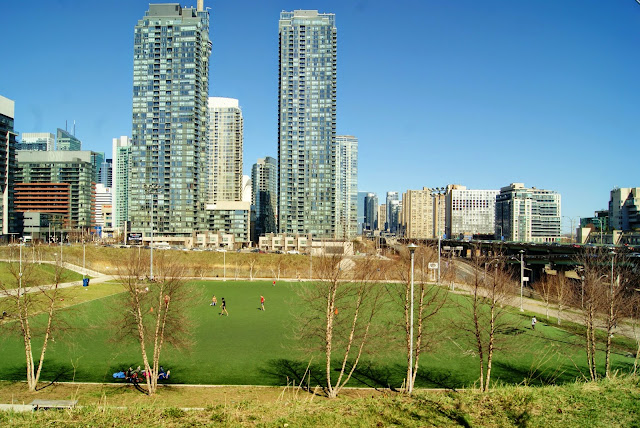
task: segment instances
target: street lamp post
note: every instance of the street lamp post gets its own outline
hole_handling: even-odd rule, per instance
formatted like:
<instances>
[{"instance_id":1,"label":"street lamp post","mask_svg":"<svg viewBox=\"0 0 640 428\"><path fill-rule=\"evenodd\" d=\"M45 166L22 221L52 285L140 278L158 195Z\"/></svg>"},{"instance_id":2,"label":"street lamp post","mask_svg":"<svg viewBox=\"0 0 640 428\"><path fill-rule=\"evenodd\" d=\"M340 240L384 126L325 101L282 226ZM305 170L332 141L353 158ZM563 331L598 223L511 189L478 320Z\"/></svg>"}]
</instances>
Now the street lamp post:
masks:
<instances>
[{"instance_id":1,"label":"street lamp post","mask_svg":"<svg viewBox=\"0 0 640 428\"><path fill-rule=\"evenodd\" d=\"M414 336L413 332L414 326L414 255L417 245L411 243L408 247L411 257L411 270L410 291L411 295L410 306L410 336L409 363L407 385L407 392L411 395L413 388L413 346Z\"/></svg>"},{"instance_id":2,"label":"street lamp post","mask_svg":"<svg viewBox=\"0 0 640 428\"><path fill-rule=\"evenodd\" d=\"M151 198L151 204L150 227L151 230L150 235L150 273L149 278L152 282L154 278L153 273L153 226L154 206L153 195L157 193L159 188L157 184L145 184L143 186L146 193L150 194Z\"/></svg>"},{"instance_id":3,"label":"street lamp post","mask_svg":"<svg viewBox=\"0 0 640 428\"><path fill-rule=\"evenodd\" d=\"M520 264L521 268L520 283L520 312L524 312L523 305L523 295L524 275L524 261L523 257L524 253L524 250L520 250Z\"/></svg>"},{"instance_id":4,"label":"street lamp post","mask_svg":"<svg viewBox=\"0 0 640 428\"><path fill-rule=\"evenodd\" d=\"M226 281L226 251L227 250L223 251L223 281Z\"/></svg>"},{"instance_id":5,"label":"street lamp post","mask_svg":"<svg viewBox=\"0 0 640 428\"><path fill-rule=\"evenodd\" d=\"M440 285L441 279L441 238L439 235L438 240L438 286Z\"/></svg>"}]
</instances>

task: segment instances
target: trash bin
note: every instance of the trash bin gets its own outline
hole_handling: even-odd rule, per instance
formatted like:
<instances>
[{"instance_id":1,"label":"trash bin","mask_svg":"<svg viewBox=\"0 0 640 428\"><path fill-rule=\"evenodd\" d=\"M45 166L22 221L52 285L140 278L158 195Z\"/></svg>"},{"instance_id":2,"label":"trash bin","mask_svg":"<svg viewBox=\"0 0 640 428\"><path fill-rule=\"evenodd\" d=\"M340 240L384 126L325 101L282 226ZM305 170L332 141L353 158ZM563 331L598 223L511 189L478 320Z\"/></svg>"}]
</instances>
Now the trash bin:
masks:
<instances>
[{"instance_id":1,"label":"trash bin","mask_svg":"<svg viewBox=\"0 0 640 428\"><path fill-rule=\"evenodd\" d=\"M83 278L83 287L88 287L89 285L89 278Z\"/></svg>"}]
</instances>

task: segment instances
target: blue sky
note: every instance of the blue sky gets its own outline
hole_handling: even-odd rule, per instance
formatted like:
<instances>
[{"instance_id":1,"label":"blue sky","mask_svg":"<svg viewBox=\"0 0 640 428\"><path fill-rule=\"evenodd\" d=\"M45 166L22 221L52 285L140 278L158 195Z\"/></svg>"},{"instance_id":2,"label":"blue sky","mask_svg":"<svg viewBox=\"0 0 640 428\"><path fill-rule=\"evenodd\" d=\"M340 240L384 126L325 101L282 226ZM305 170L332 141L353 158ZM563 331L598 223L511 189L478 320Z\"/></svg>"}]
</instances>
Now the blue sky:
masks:
<instances>
[{"instance_id":1,"label":"blue sky","mask_svg":"<svg viewBox=\"0 0 640 428\"><path fill-rule=\"evenodd\" d=\"M640 77L640 5L634 0L548 0L526 1L500 0L410 0L224 1L204 0L211 13L212 51L209 95L239 98L245 120L244 157L245 174L259 157L277 156L277 115L278 19L281 10L310 9L335 13L338 30L338 133L359 137L359 190L376 192L382 200L386 192L461 184L473 189L496 189L514 182L561 192L563 215L577 220L607 206L611 188L640 186L638 164ZM21 132L52 132L76 121L76 134L86 149L111 153L111 138L131 134L133 27L148 8L148 0L36 0L3 2L3 64L0 68L0 94L16 101L16 131ZM562 229L569 230L570 220L565 217Z\"/></svg>"}]
</instances>

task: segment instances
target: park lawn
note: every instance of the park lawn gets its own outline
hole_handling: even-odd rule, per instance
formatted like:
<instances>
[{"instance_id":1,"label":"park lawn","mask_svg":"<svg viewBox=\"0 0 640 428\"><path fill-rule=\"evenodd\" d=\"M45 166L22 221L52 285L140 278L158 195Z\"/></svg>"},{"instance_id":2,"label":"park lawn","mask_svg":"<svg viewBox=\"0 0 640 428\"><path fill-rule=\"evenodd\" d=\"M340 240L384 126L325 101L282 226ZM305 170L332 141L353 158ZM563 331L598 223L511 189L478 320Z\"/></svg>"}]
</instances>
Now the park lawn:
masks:
<instances>
[{"instance_id":1,"label":"park lawn","mask_svg":"<svg viewBox=\"0 0 640 428\"><path fill-rule=\"evenodd\" d=\"M193 323L193 346L188 350L164 349L161 364L172 372L169 383L258 385L285 385L300 381L309 364L311 372L311 387L321 383L324 372L323 357L306 350L292 338L294 318L291 313L299 310L295 287L305 287L305 283L277 281L276 287L265 281L192 281L195 298L190 313ZM98 284L87 289L76 287L71 298L78 302L61 313L71 330L57 336L47 352L43 380L65 380L111 382L114 371L140 365L139 344L108 327L113 316L119 309L118 284ZM511 325L495 356L492 380L498 383L515 384L570 383L588 373L581 336L541 322L534 332L530 328L530 317L515 310L510 313ZM451 320L459 316L459 307L451 305L443 309L434 322L432 330L438 333L438 344L429 354L422 354L416 387L458 388L473 385L478 376L478 366L473 347L459 332L451 328ZM388 345L364 356L351 386L400 387L406 371L401 333L396 333L397 345L391 346L393 337L383 339ZM3 360L0 364L0 379L24 380L24 352L18 337L2 339ZM628 370L634 361L620 352L612 356L614 369ZM229 316L221 316L219 307L210 306L212 294L226 299ZM266 311L260 311L260 295L266 298ZM451 302L467 297L451 294ZM598 361L603 364L604 355L601 351Z\"/></svg>"},{"instance_id":2,"label":"park lawn","mask_svg":"<svg viewBox=\"0 0 640 428\"><path fill-rule=\"evenodd\" d=\"M55 266L47 263L23 263L23 286L27 287L53 284L55 281ZM17 288L18 284L11 272L10 263L6 262L0 262L0 283L8 289ZM82 274L69 270L63 268L61 282L69 282L78 281L83 278ZM17 262L13 262L14 268L19 270Z\"/></svg>"}]
</instances>

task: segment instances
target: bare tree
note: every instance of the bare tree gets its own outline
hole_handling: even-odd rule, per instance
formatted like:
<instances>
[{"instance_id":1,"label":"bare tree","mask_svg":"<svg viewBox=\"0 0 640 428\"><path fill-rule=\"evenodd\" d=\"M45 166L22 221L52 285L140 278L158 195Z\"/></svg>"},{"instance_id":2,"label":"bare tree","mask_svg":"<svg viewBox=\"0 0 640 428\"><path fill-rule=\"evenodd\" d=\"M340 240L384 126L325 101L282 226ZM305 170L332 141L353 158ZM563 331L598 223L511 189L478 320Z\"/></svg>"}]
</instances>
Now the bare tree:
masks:
<instances>
[{"instance_id":1,"label":"bare tree","mask_svg":"<svg viewBox=\"0 0 640 428\"><path fill-rule=\"evenodd\" d=\"M190 294L185 284L185 265L173 255L167 256L165 252L154 258L154 270L155 276L152 281L143 279L149 267L149 260L143 253L140 257L133 251L125 263L118 263L118 280L125 290L122 315L116 326L119 330L118 338L129 337L136 340L139 345L146 375L147 393L152 396L156 392L162 351L165 343L178 347L189 346L190 324L186 316L186 309L190 299Z\"/></svg>"},{"instance_id":2,"label":"bare tree","mask_svg":"<svg viewBox=\"0 0 640 428\"><path fill-rule=\"evenodd\" d=\"M377 271L370 260L357 264L355 270L347 272L340 267L343 257L338 255L331 255L314 258L314 269L317 276L322 279L311 282L299 288L300 295L305 304L305 311L298 324L298 333L311 348L324 354L326 377L326 385L324 389L328 397L335 398L351 378L373 335L374 322L384 289L375 282ZM338 362L337 375L332 377L333 365Z\"/></svg>"},{"instance_id":3,"label":"bare tree","mask_svg":"<svg viewBox=\"0 0 640 428\"><path fill-rule=\"evenodd\" d=\"M249 280L253 280L254 278L254 269L258 261L256 254L257 253L251 253L246 259L246 263L249 269Z\"/></svg>"},{"instance_id":4,"label":"bare tree","mask_svg":"<svg viewBox=\"0 0 640 428\"><path fill-rule=\"evenodd\" d=\"M59 305L60 285L63 279L64 270L60 263L54 265L54 283L49 285L32 285L35 263L22 259L22 252L20 252L20 262L9 262L9 271L14 280L14 283L0 283L0 294L12 305L9 309L8 317L2 316L1 326L13 330L18 330L23 339L26 361L27 384L30 391L35 391L41 375L47 349L55 329L60 328L61 324L56 317L57 310ZM41 313L45 313L45 325L41 326L34 322L33 317ZM34 357L34 353L38 353L34 342L42 344L38 361Z\"/></svg>"},{"instance_id":5,"label":"bare tree","mask_svg":"<svg viewBox=\"0 0 640 428\"><path fill-rule=\"evenodd\" d=\"M555 275L551 275L547 274L540 280L533 283L533 289L540 295L543 300L545 304L545 312L547 320L549 319L549 308L552 298L554 294L554 285Z\"/></svg>"},{"instance_id":6,"label":"bare tree","mask_svg":"<svg viewBox=\"0 0 640 428\"><path fill-rule=\"evenodd\" d=\"M437 251L432 247L418 247L414 255L414 261L419 261L419 274L415 275L415 265L414 269L414 296L411 295L411 267L409 251L403 250L395 266L394 275L400 278L403 284L400 288L394 284L389 287L391 300L402 306L403 310L402 330L404 334L403 345L406 353L407 367L407 373L405 383L405 392L412 393L419 367L421 354L431 349L436 341L432 334L428 334L428 322L436 315L446 302L448 294L446 289L437 286L434 282L429 283L424 267L437 259ZM411 326L411 302L414 298L413 337Z\"/></svg>"},{"instance_id":7,"label":"bare tree","mask_svg":"<svg viewBox=\"0 0 640 428\"><path fill-rule=\"evenodd\" d=\"M480 391L489 392L493 359L496 351L500 349L500 343L504 336L500 333L511 325L507 315L507 308L513 301L513 292L516 288L512 274L507 267L505 258L500 256L490 260L479 257L474 258L475 272L470 288L470 296L461 299L461 314L466 315L454 322L461 331L466 334L475 348L479 359L479 373ZM490 275L481 275L482 267L486 264L493 269Z\"/></svg>"},{"instance_id":8,"label":"bare tree","mask_svg":"<svg viewBox=\"0 0 640 428\"><path fill-rule=\"evenodd\" d=\"M557 322L559 326L562 321L562 316L563 310L569 303L575 295L575 291L565 276L559 273L554 279L551 284L553 293L557 304Z\"/></svg>"}]
</instances>

